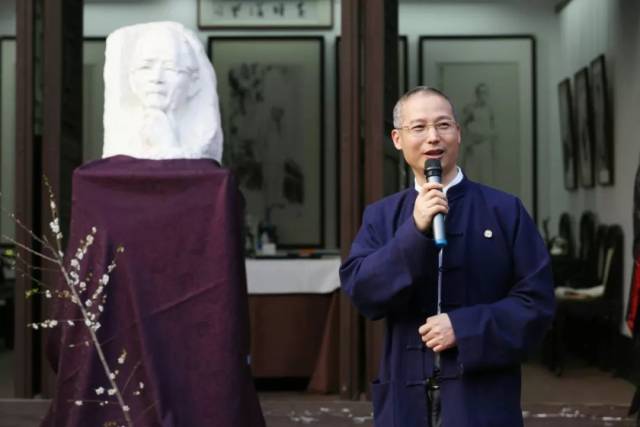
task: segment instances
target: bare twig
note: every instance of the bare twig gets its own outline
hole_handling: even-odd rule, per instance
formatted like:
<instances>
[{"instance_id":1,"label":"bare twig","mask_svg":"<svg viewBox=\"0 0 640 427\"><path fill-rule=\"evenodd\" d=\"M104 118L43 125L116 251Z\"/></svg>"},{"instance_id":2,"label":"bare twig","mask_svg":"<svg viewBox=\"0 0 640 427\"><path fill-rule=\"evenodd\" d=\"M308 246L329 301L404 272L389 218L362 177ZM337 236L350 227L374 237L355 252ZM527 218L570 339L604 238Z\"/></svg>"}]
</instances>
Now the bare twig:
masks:
<instances>
[{"instance_id":1,"label":"bare twig","mask_svg":"<svg viewBox=\"0 0 640 427\"><path fill-rule=\"evenodd\" d=\"M134 367L128 377L122 389L122 391L123 395L125 393L128 386L136 371L139 367L141 364L140 360Z\"/></svg>"},{"instance_id":2,"label":"bare twig","mask_svg":"<svg viewBox=\"0 0 640 427\"><path fill-rule=\"evenodd\" d=\"M33 254L43 259L54 263L58 263L58 259L52 258L40 252L36 251L25 245L6 235L5 235L0 236L0 237Z\"/></svg>"},{"instance_id":3,"label":"bare twig","mask_svg":"<svg viewBox=\"0 0 640 427\"><path fill-rule=\"evenodd\" d=\"M135 419L135 423L136 422L147 412L151 409L156 406L157 402L157 401L152 402L152 403L139 413Z\"/></svg>"}]
</instances>

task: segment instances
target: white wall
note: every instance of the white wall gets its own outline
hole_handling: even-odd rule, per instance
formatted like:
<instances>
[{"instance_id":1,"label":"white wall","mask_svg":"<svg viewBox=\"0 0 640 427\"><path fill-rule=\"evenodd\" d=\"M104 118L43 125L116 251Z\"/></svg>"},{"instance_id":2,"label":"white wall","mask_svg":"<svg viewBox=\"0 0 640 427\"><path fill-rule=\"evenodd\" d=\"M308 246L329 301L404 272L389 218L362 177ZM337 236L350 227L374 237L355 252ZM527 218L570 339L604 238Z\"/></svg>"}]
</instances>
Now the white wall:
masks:
<instances>
[{"instance_id":1,"label":"white wall","mask_svg":"<svg viewBox=\"0 0 640 427\"><path fill-rule=\"evenodd\" d=\"M625 313L633 263L631 248L633 237L632 217L634 176L639 163L640 150L638 110L640 106L640 81L638 75L640 67L640 5L636 2L620 0L607 1L594 0L573 0L559 15L561 31L560 54L556 59L558 71L552 75L552 82L556 83L566 77L573 78L573 74L600 54L605 56L613 124L614 142L614 185L610 187L595 186L591 189L578 189L572 192L565 191L562 184L562 167L561 148L559 144L551 144L549 159L553 180L560 184L550 186L550 196L553 201L551 215L556 219L562 211L572 212L575 219L579 213L587 209L594 211L602 224L620 224L624 230L625 242L624 279ZM557 103L551 103L549 111L551 124L555 129L559 128ZM550 96L556 91L553 85Z\"/></svg>"},{"instance_id":2,"label":"white wall","mask_svg":"<svg viewBox=\"0 0 640 427\"><path fill-rule=\"evenodd\" d=\"M15 85L11 83L15 78L15 69L3 68L0 64L0 93L1 97L0 102L0 141L2 145L0 152L1 169L0 186L2 193L0 205L3 209L10 212L14 212L15 138ZM0 36L16 36L16 0L0 0ZM15 64L15 42L5 42L0 46L1 64ZM0 214L0 232L11 237L15 236L15 223L5 214Z\"/></svg>"},{"instance_id":3,"label":"white wall","mask_svg":"<svg viewBox=\"0 0 640 427\"><path fill-rule=\"evenodd\" d=\"M16 0L0 0L0 36L15 36L16 30Z\"/></svg>"},{"instance_id":4,"label":"white wall","mask_svg":"<svg viewBox=\"0 0 640 427\"><path fill-rule=\"evenodd\" d=\"M0 44L0 163L0 189L1 193L0 200L0 206L3 212L0 213L0 234L15 238L15 223L7 213L14 212L15 174L15 108L16 90L15 86L16 74L16 45L15 40L7 39L1 39Z\"/></svg>"}]
</instances>

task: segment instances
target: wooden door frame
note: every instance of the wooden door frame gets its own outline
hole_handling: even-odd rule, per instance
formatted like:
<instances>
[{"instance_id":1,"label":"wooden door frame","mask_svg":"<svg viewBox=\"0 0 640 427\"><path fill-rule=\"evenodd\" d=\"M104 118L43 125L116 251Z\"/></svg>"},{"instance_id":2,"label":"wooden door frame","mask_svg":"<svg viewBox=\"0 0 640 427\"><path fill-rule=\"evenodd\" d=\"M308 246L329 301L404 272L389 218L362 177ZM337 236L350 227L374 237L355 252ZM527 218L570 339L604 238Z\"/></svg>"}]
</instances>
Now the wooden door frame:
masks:
<instances>
[{"instance_id":1,"label":"wooden door frame","mask_svg":"<svg viewBox=\"0 0 640 427\"><path fill-rule=\"evenodd\" d=\"M344 0L342 4L342 30L339 62L340 86L338 101L340 108L340 225L340 243L342 259L347 257L353 240L359 228L364 207L383 196L383 148L391 128L391 112L397 96L398 77L397 64L397 0ZM369 381L376 372L384 334L383 322L372 323L359 316L346 296L341 293L340 316L340 397L347 399L357 399L368 390Z\"/></svg>"},{"instance_id":2,"label":"wooden door frame","mask_svg":"<svg viewBox=\"0 0 640 427\"><path fill-rule=\"evenodd\" d=\"M71 199L71 176L73 169L81 163L82 113L82 71L82 44L83 0L21 0L16 3L16 76L16 148L15 213L26 228L41 236L47 230L50 219L48 214L49 198L42 179L45 175L55 191L63 231L67 229ZM26 299L24 291L32 287L30 276L16 276L14 326L15 330L14 373L15 397L30 398L37 394L49 397L53 391L53 374L49 367L44 353L46 335L26 328L27 324L47 317L47 306L37 298ZM38 248L37 244L27 230L17 227L15 240L29 247ZM37 266L41 261L23 249L17 251L29 265ZM43 273L43 282L50 283L57 279L57 275ZM41 83L42 99L38 114L37 95ZM41 61L42 70L38 70L37 55Z\"/></svg>"}]
</instances>

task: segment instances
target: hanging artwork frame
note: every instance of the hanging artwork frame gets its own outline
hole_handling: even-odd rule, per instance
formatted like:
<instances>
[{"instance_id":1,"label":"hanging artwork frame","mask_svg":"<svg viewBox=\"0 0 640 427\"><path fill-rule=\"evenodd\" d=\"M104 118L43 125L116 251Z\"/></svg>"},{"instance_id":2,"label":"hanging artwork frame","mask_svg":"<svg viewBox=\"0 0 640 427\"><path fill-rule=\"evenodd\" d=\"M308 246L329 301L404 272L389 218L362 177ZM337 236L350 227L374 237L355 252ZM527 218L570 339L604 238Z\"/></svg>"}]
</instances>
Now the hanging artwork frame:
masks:
<instances>
[{"instance_id":1,"label":"hanging artwork frame","mask_svg":"<svg viewBox=\"0 0 640 427\"><path fill-rule=\"evenodd\" d=\"M558 85L558 91L559 113L562 147L563 167L564 185L567 190L575 190L577 187L577 151L575 135L575 126L573 110L573 101L571 87L571 82L568 78L561 81Z\"/></svg>"},{"instance_id":2,"label":"hanging artwork frame","mask_svg":"<svg viewBox=\"0 0 640 427\"><path fill-rule=\"evenodd\" d=\"M575 102L576 128L577 151L579 168L579 180L582 187L586 188L590 188L594 187L594 145L591 98L589 82L589 76L587 66L577 72L574 76Z\"/></svg>"},{"instance_id":3,"label":"hanging artwork frame","mask_svg":"<svg viewBox=\"0 0 640 427\"><path fill-rule=\"evenodd\" d=\"M217 75L224 139L223 166L230 167L235 173L246 200L246 211L252 221L275 228L278 246L282 248L323 247L324 241L324 38L318 37L209 37L208 50Z\"/></svg>"},{"instance_id":4,"label":"hanging artwork frame","mask_svg":"<svg viewBox=\"0 0 640 427\"><path fill-rule=\"evenodd\" d=\"M457 118L462 130L459 164L469 178L517 195L535 219L537 212L537 166L535 40L532 35L492 36L421 36L419 40L419 58L418 83L438 88L448 95L456 107Z\"/></svg>"},{"instance_id":5,"label":"hanging artwork frame","mask_svg":"<svg viewBox=\"0 0 640 427\"><path fill-rule=\"evenodd\" d=\"M595 173L598 184L605 186L613 185L614 181L613 140L608 93L605 56L600 54L590 64L590 92L592 103L593 131L595 153Z\"/></svg>"}]
</instances>

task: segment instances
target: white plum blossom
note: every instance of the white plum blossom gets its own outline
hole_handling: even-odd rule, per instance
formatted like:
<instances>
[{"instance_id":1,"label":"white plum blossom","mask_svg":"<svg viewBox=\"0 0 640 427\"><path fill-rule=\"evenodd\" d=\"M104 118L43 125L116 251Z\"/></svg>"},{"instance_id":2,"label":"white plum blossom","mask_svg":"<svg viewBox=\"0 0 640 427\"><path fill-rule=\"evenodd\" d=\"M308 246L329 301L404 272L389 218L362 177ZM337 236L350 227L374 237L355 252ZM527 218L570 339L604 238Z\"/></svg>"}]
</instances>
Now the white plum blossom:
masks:
<instances>
[{"instance_id":1,"label":"white plum blossom","mask_svg":"<svg viewBox=\"0 0 640 427\"><path fill-rule=\"evenodd\" d=\"M69 277L71 281L70 285L73 286L75 286L79 284L80 280L78 273L74 270L73 270L69 272Z\"/></svg>"},{"instance_id":2,"label":"white plum blossom","mask_svg":"<svg viewBox=\"0 0 640 427\"><path fill-rule=\"evenodd\" d=\"M104 394L105 390L104 387L98 387L95 391L96 395L100 395Z\"/></svg>"},{"instance_id":3,"label":"white plum blossom","mask_svg":"<svg viewBox=\"0 0 640 427\"><path fill-rule=\"evenodd\" d=\"M60 231L58 220L57 218L55 219L49 223L50 228L54 234L58 234Z\"/></svg>"}]
</instances>

